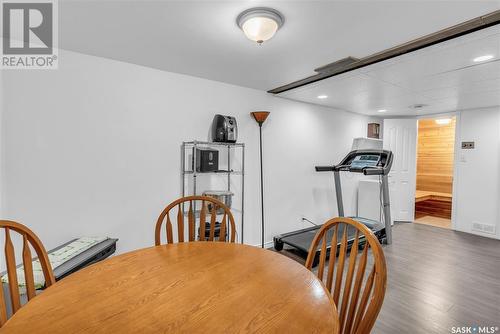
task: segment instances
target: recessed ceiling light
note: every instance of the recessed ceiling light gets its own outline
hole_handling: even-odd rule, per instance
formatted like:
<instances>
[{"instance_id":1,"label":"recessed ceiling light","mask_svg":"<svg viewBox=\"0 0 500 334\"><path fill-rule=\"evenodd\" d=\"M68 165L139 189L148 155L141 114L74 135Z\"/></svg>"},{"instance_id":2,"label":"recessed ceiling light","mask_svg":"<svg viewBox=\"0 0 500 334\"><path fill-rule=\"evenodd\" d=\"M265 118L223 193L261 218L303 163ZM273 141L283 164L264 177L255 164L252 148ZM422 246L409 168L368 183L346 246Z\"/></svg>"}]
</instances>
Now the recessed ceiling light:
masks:
<instances>
[{"instance_id":1,"label":"recessed ceiling light","mask_svg":"<svg viewBox=\"0 0 500 334\"><path fill-rule=\"evenodd\" d=\"M320 99L325 99L329 97L326 95L318 95L317 98Z\"/></svg>"},{"instance_id":2,"label":"recessed ceiling light","mask_svg":"<svg viewBox=\"0 0 500 334\"><path fill-rule=\"evenodd\" d=\"M384 113L388 111L385 109L380 109L378 110L377 111L377 112L382 113Z\"/></svg>"},{"instance_id":3,"label":"recessed ceiling light","mask_svg":"<svg viewBox=\"0 0 500 334\"><path fill-rule=\"evenodd\" d=\"M483 62L494 58L494 56L492 55L482 55L484 56L480 56L473 59L473 62Z\"/></svg>"},{"instance_id":4,"label":"recessed ceiling light","mask_svg":"<svg viewBox=\"0 0 500 334\"><path fill-rule=\"evenodd\" d=\"M441 119L437 119L435 120L436 124L441 125L446 125L451 123L451 119L449 118L443 118Z\"/></svg>"},{"instance_id":5,"label":"recessed ceiling light","mask_svg":"<svg viewBox=\"0 0 500 334\"><path fill-rule=\"evenodd\" d=\"M247 38L258 43L259 45L273 37L277 31L284 24L284 16L275 9L263 7L257 7L246 10L237 16L237 24L243 31Z\"/></svg>"}]
</instances>

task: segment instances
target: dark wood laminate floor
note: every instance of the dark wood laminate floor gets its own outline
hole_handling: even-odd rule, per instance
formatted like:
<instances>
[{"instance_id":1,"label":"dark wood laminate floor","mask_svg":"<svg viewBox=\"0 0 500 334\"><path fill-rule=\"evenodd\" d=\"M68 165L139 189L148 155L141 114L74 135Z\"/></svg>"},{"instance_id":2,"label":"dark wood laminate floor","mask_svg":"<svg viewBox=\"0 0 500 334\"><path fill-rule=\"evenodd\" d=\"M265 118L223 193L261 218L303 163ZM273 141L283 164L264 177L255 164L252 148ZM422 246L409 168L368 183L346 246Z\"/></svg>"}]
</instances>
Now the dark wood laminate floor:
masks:
<instances>
[{"instance_id":1,"label":"dark wood laminate floor","mask_svg":"<svg viewBox=\"0 0 500 334\"><path fill-rule=\"evenodd\" d=\"M453 326L500 326L500 241L445 229L419 224L396 224L393 230L393 244L384 247L388 270L388 286L383 306L372 333L380 334L421 333L450 333ZM287 251L281 252L303 263L302 259Z\"/></svg>"}]
</instances>

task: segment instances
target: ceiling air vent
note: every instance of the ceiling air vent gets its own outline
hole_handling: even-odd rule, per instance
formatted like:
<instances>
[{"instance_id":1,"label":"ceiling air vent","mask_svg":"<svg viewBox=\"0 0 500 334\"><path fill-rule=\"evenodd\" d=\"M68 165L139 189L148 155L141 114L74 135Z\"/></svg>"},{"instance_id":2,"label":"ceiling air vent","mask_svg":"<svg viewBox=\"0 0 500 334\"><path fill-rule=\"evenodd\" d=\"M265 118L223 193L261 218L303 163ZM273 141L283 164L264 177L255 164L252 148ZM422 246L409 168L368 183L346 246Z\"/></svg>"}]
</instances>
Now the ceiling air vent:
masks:
<instances>
[{"instance_id":1,"label":"ceiling air vent","mask_svg":"<svg viewBox=\"0 0 500 334\"><path fill-rule=\"evenodd\" d=\"M427 104L418 103L416 104L410 105L409 108L412 109L420 109L424 108L428 106Z\"/></svg>"},{"instance_id":2,"label":"ceiling air vent","mask_svg":"<svg viewBox=\"0 0 500 334\"><path fill-rule=\"evenodd\" d=\"M333 72L336 72L349 66L359 61L359 59L354 57L348 56L350 57L347 57L320 67L313 70L316 72L319 73Z\"/></svg>"}]
</instances>

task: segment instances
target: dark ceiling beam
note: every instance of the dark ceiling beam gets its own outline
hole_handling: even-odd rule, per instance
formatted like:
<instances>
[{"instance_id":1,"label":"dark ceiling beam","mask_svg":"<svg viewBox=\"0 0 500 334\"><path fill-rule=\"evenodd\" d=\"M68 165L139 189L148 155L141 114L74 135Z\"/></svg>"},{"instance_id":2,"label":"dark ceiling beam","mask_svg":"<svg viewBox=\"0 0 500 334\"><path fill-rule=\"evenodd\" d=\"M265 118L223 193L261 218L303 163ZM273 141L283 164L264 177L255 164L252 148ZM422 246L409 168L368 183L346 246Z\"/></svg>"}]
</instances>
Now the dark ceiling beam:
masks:
<instances>
[{"instance_id":1,"label":"dark ceiling beam","mask_svg":"<svg viewBox=\"0 0 500 334\"><path fill-rule=\"evenodd\" d=\"M485 28L500 24L500 9L493 12L436 32L383 51L360 59L352 62L347 62L345 66L325 66L319 69L319 73L297 81L269 90L268 93L277 94L300 87L344 73L351 71L386 60L442 42L468 34Z\"/></svg>"}]
</instances>

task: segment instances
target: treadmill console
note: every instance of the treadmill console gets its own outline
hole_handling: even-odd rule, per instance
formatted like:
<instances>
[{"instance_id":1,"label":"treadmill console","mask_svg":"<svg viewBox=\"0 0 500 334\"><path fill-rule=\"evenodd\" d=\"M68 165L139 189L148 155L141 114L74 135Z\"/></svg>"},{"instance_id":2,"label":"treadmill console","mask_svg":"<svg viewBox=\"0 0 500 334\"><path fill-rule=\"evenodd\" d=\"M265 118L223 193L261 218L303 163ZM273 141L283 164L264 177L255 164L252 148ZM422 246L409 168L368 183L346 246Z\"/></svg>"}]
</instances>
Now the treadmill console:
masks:
<instances>
[{"instance_id":1,"label":"treadmill console","mask_svg":"<svg viewBox=\"0 0 500 334\"><path fill-rule=\"evenodd\" d=\"M378 164L380 160L380 155L376 155L367 154L363 155L359 155L355 156L353 160L351 161L350 166L351 169L357 169L362 170L363 168L370 167L376 167Z\"/></svg>"},{"instance_id":2,"label":"treadmill console","mask_svg":"<svg viewBox=\"0 0 500 334\"><path fill-rule=\"evenodd\" d=\"M384 150L365 149L367 150L355 150L350 152L338 165L330 166L315 166L316 171L321 172L329 171L338 172L343 171L347 172L362 173L366 175L388 175L392 165L393 156L392 151Z\"/></svg>"}]
</instances>

